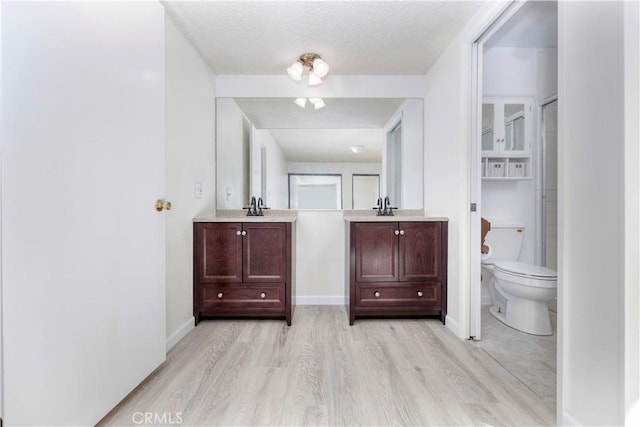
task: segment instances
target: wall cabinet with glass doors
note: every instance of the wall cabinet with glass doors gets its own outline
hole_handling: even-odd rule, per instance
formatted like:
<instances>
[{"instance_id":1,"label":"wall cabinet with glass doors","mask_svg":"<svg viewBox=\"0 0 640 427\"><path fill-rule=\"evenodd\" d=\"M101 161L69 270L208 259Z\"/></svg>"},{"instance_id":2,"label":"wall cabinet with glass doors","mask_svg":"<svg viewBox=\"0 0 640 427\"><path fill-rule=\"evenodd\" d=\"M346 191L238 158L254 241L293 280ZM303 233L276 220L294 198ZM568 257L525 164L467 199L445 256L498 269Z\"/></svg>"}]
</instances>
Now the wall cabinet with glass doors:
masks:
<instances>
[{"instance_id":1,"label":"wall cabinet with glass doors","mask_svg":"<svg viewBox=\"0 0 640 427\"><path fill-rule=\"evenodd\" d=\"M482 107L482 177L486 180L500 180L531 179L531 144L533 137L532 128L531 100L527 98L485 98Z\"/></svg>"}]
</instances>

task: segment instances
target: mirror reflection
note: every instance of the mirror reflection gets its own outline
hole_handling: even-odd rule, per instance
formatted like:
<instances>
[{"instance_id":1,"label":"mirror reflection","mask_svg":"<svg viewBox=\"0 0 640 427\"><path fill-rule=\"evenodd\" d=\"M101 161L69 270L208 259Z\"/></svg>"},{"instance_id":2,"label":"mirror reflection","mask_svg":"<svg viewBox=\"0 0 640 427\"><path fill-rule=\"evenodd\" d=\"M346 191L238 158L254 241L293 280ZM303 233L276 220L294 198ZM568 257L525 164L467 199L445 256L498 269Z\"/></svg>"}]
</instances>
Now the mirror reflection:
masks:
<instances>
[{"instance_id":1,"label":"mirror reflection","mask_svg":"<svg viewBox=\"0 0 640 427\"><path fill-rule=\"evenodd\" d=\"M525 105L521 103L514 104L497 102L495 103L483 103L482 108L482 151L521 151L525 149Z\"/></svg>"},{"instance_id":2,"label":"mirror reflection","mask_svg":"<svg viewBox=\"0 0 640 427\"><path fill-rule=\"evenodd\" d=\"M217 209L239 209L246 205L252 196L263 198L271 209L301 209L324 210L347 209L368 209L375 206L377 198L389 195L393 205L405 209L422 209L423 189L423 108L421 99L377 98L324 98L325 107L317 109L309 102L303 107L292 98L218 98L216 108Z\"/></svg>"}]
</instances>

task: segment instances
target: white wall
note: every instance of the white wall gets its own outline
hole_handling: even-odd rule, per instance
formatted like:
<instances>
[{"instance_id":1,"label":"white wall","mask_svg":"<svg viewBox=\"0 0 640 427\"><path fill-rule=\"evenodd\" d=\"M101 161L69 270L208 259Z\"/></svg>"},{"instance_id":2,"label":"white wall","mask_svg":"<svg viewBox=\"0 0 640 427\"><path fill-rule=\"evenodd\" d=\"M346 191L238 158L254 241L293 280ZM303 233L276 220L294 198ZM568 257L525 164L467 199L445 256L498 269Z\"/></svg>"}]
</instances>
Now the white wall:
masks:
<instances>
[{"instance_id":1,"label":"white wall","mask_svg":"<svg viewBox=\"0 0 640 427\"><path fill-rule=\"evenodd\" d=\"M340 174L342 177L342 195L343 209L352 209L353 192L352 179L353 174L381 174L381 163L352 163L348 162L340 163L300 162L288 162L288 173L312 173L317 174L321 173L332 174ZM375 206L376 200L372 200L371 207Z\"/></svg>"},{"instance_id":2,"label":"white wall","mask_svg":"<svg viewBox=\"0 0 640 427\"><path fill-rule=\"evenodd\" d=\"M482 180L482 216L490 221L492 225L509 224L515 224L523 226L525 231L522 249L519 260L523 262L533 263L535 254L536 220L534 182L533 178L528 180L508 181L496 181Z\"/></svg>"},{"instance_id":3,"label":"white wall","mask_svg":"<svg viewBox=\"0 0 640 427\"><path fill-rule=\"evenodd\" d=\"M249 202L250 171L249 165L250 143L250 123L233 99L225 98L217 98L216 137L216 155L217 159L216 184L218 197L217 204L217 209L239 209ZM242 146L242 150L238 150L238 146Z\"/></svg>"},{"instance_id":4,"label":"white wall","mask_svg":"<svg viewBox=\"0 0 640 427\"><path fill-rule=\"evenodd\" d=\"M625 232L624 214L625 198L624 168L625 164L624 121L623 4L619 2L559 2L559 281L559 301L562 312L560 319L560 415L563 423L578 423L582 425L622 425L624 421L624 376L625 290L624 286Z\"/></svg>"},{"instance_id":5,"label":"white wall","mask_svg":"<svg viewBox=\"0 0 640 427\"><path fill-rule=\"evenodd\" d=\"M296 303L303 305L340 305L345 303L345 222L341 211L299 211L296 223L296 245L298 249L296 253Z\"/></svg>"},{"instance_id":6,"label":"white wall","mask_svg":"<svg viewBox=\"0 0 640 427\"><path fill-rule=\"evenodd\" d=\"M516 48L494 47L485 50L483 60L483 92L484 96L503 96L507 95L526 96L534 96L536 92L536 49L530 48Z\"/></svg>"},{"instance_id":7,"label":"white wall","mask_svg":"<svg viewBox=\"0 0 640 427\"><path fill-rule=\"evenodd\" d=\"M210 214L215 210L215 155L214 151L215 95L213 91L213 73L167 14L165 18L166 113L165 118L166 142L166 196L173 204L171 211L167 212L166 231L167 244L166 251L166 288L167 304L166 322L167 349L193 327L193 305L192 218L199 215ZM201 198L196 198L195 185L200 183L202 190Z\"/></svg>"},{"instance_id":8,"label":"white wall","mask_svg":"<svg viewBox=\"0 0 640 427\"><path fill-rule=\"evenodd\" d=\"M449 218L447 316L447 325L463 338L468 338L468 305L463 305L464 295L460 294L469 291L468 257L469 245L469 157L467 119L468 115L464 98L464 83L469 75L462 72L466 52L461 41L456 39L445 51L427 74L426 91L424 103L424 126L425 130L424 165L424 197L426 214L430 216L443 216Z\"/></svg>"},{"instance_id":9,"label":"white wall","mask_svg":"<svg viewBox=\"0 0 640 427\"><path fill-rule=\"evenodd\" d=\"M164 196L165 86L164 61L164 12L160 3L68 3L2 2L3 73L2 78L3 125L0 143L3 159L2 193L4 404L5 425L94 425L165 359L165 215L154 210L154 201Z\"/></svg>"},{"instance_id":10,"label":"white wall","mask_svg":"<svg viewBox=\"0 0 640 427\"><path fill-rule=\"evenodd\" d=\"M640 265L637 261L640 257L640 148L638 142L640 138L640 2L629 2L624 4L624 37L625 95L625 256L625 395L625 424L629 426L640 425L640 309Z\"/></svg>"},{"instance_id":11,"label":"white wall","mask_svg":"<svg viewBox=\"0 0 640 427\"><path fill-rule=\"evenodd\" d=\"M536 95L538 100L544 100L553 95L558 93L558 48L540 48L535 50L537 54L536 61Z\"/></svg>"},{"instance_id":12,"label":"white wall","mask_svg":"<svg viewBox=\"0 0 640 427\"><path fill-rule=\"evenodd\" d=\"M525 232L520 261L533 263L535 258L536 233L540 232L536 226L536 175L539 169L532 167L532 179L513 181L498 181L482 180L481 212L483 217L493 223L523 224ZM511 97L536 97L538 76L537 50L533 48L512 48L494 47L485 50L483 60L483 96L507 99ZM532 161L530 167L535 164L538 138L534 107L528 113L526 140L531 142ZM488 292L483 288L483 295Z\"/></svg>"},{"instance_id":13,"label":"white wall","mask_svg":"<svg viewBox=\"0 0 640 427\"><path fill-rule=\"evenodd\" d=\"M3 369L4 365L3 358L4 353L3 346L3 338L2 334L3 328L3 308L2 262L3 258L2 251L2 211L1 207L3 203L2 190L2 179L3 173L2 169L3 159L3 144L0 142L0 418L4 420L4 395L3 388L4 380ZM3 35L2 28L2 2L0 2L0 82L2 82L2 39ZM0 95L0 133L3 128L3 97Z\"/></svg>"},{"instance_id":14,"label":"white wall","mask_svg":"<svg viewBox=\"0 0 640 427\"><path fill-rule=\"evenodd\" d=\"M260 173L261 169L261 146L265 147L267 160L266 174L267 188L266 202L268 207L275 209L287 209L288 205L288 170L287 161L280 147L274 139L269 130L263 129L257 129L252 124L252 153L251 157L252 171L252 185L253 189L251 195L259 196L261 191L261 177Z\"/></svg>"}]
</instances>

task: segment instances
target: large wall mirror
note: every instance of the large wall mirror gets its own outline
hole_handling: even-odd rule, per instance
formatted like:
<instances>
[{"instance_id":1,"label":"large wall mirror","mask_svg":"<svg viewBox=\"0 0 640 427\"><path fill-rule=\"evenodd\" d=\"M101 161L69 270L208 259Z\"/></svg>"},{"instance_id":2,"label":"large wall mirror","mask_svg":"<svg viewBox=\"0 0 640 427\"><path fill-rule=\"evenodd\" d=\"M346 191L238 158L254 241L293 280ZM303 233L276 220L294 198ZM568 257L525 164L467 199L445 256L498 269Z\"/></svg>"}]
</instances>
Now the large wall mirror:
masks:
<instances>
[{"instance_id":1,"label":"large wall mirror","mask_svg":"<svg viewBox=\"0 0 640 427\"><path fill-rule=\"evenodd\" d=\"M271 209L304 209L323 210L372 208L378 197L389 196L393 205L403 209L419 209L423 207L423 99L375 98L324 98L325 107L316 110L310 101L302 108L291 98L217 98L216 119L217 209L239 209L246 205L252 196L263 198Z\"/></svg>"}]
</instances>

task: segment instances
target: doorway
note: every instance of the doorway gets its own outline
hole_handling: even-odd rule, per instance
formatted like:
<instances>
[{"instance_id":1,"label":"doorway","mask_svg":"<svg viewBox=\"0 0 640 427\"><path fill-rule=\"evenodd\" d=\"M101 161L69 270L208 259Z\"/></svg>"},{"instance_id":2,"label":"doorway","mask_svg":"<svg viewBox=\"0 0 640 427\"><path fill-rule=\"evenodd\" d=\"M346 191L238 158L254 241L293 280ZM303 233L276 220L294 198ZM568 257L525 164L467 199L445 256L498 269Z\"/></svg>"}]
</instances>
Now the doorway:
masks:
<instances>
[{"instance_id":1,"label":"doorway","mask_svg":"<svg viewBox=\"0 0 640 427\"><path fill-rule=\"evenodd\" d=\"M480 219L487 214L491 216L487 219L501 225L523 225L525 236L519 261L541 265L539 251L542 230L539 219L540 177L540 128L535 129L540 113L534 106L557 95L557 2L528 2L511 3L473 45L472 101L474 106L473 120L471 183L472 212L470 233L471 237L470 272L470 336L477 340L482 339L481 314L482 302L487 303L489 295L481 286ZM524 126L528 128L526 138L515 138L522 142L514 143L514 137ZM491 108L491 133L486 128L485 113ZM489 146L489 137L493 137L493 145Z\"/></svg>"},{"instance_id":2,"label":"doorway","mask_svg":"<svg viewBox=\"0 0 640 427\"><path fill-rule=\"evenodd\" d=\"M556 257L553 246L556 234L554 217L541 215L541 194L547 195L549 213L556 212L555 198L557 161L554 153L558 140L552 136L557 126L557 111L554 119L554 108L557 104L550 104L557 99L557 2L513 2L476 41L473 47L473 134L471 140L472 165L471 170L471 200L476 202L476 213L471 215L470 294L470 336L479 341L478 345L545 401L549 409L556 405L556 357L557 341L555 313L549 313L554 335L546 336L531 335L506 325L488 311L498 292L491 292L488 279L481 283L481 276L491 277L492 263L500 261L515 261L541 265L541 242L549 243L548 258ZM480 218L489 219L496 241L491 241L491 230L486 238L493 246L493 255L483 256L485 265L481 264L480 243ZM543 157L546 136L549 159ZM522 236L520 245L513 236ZM546 119L545 125L541 122L543 112Z\"/></svg>"}]
</instances>

